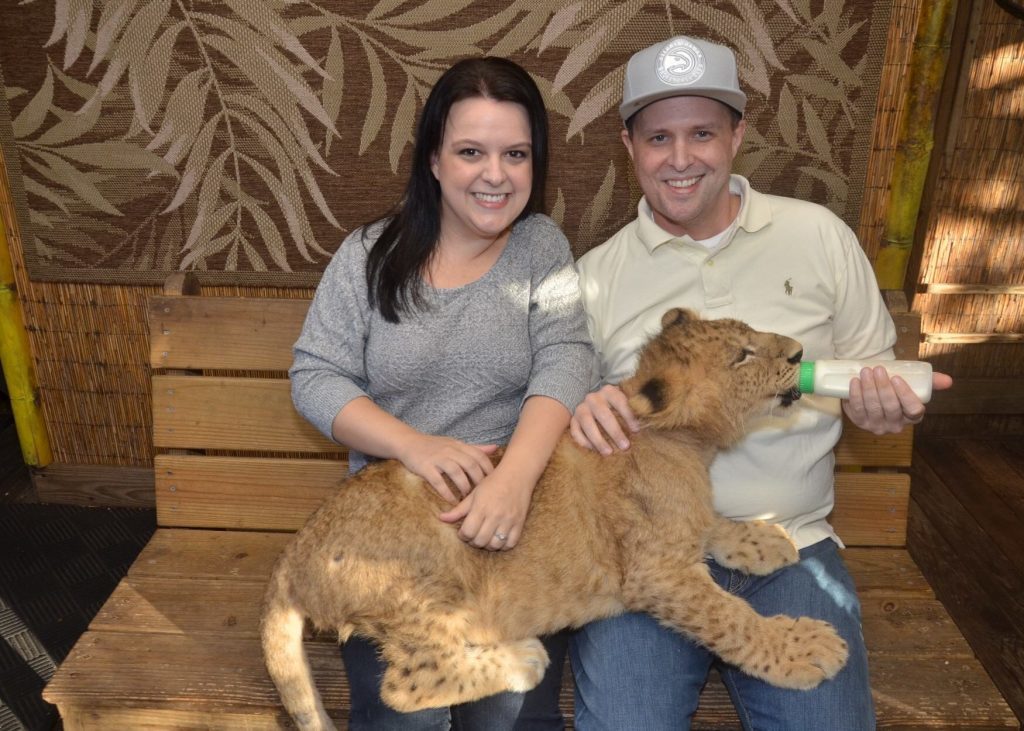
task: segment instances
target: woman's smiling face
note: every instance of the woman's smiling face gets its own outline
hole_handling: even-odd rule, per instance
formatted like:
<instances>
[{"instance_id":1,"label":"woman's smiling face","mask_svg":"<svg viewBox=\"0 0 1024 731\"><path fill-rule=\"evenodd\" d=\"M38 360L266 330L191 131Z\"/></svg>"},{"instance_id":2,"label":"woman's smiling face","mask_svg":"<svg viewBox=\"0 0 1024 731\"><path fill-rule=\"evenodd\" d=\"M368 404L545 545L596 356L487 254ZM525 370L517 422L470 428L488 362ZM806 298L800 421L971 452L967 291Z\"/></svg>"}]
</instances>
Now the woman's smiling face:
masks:
<instances>
[{"instance_id":1,"label":"woman's smiling face","mask_svg":"<svg viewBox=\"0 0 1024 731\"><path fill-rule=\"evenodd\" d=\"M441 144L433 156L431 169L441 188L441 237L450 240L496 239L508 230L526 207L532 189L533 175L531 134L527 111L517 103L495 101L485 97L475 97L455 102L450 108Z\"/></svg>"}]
</instances>

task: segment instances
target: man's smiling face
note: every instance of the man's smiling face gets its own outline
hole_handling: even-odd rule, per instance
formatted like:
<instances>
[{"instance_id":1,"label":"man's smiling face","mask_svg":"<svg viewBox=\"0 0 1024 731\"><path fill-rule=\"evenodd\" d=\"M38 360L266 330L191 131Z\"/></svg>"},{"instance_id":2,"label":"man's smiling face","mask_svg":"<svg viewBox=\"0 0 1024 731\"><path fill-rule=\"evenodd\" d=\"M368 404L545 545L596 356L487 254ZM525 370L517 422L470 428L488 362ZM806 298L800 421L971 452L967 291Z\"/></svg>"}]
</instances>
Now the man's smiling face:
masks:
<instances>
[{"instance_id":1,"label":"man's smiling face","mask_svg":"<svg viewBox=\"0 0 1024 731\"><path fill-rule=\"evenodd\" d=\"M657 101L639 111L633 119L632 132L623 129L622 138L633 161L638 180L658 224L667 231L676 235L687 234L697 240L709 238L725 230L736 216L730 202L729 179L732 163L742 142L745 126L743 119L736 123L730 109L720 102L703 97L681 96Z\"/></svg>"}]
</instances>

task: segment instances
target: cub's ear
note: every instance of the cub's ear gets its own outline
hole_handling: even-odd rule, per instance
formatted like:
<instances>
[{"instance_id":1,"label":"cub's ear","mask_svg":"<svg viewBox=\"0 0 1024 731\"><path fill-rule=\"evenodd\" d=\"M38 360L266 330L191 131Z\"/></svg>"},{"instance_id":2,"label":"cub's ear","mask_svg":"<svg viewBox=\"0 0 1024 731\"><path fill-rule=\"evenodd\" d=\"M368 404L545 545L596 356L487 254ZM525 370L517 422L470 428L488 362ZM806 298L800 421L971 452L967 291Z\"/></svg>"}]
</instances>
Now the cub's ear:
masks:
<instances>
[{"instance_id":1,"label":"cub's ear","mask_svg":"<svg viewBox=\"0 0 1024 731\"><path fill-rule=\"evenodd\" d=\"M722 413L721 395L718 387L713 381L703 378L695 380L681 368L667 368L647 377L626 379L621 386L635 415L643 420L646 425L658 429L672 429L687 428L703 430L714 430L717 417Z\"/></svg>"},{"instance_id":2,"label":"cub's ear","mask_svg":"<svg viewBox=\"0 0 1024 731\"><path fill-rule=\"evenodd\" d=\"M638 417L648 417L665 409L668 403L668 384L663 378L655 376L647 379L642 382L630 382L628 388L624 383L624 389L629 397L629 403L630 407Z\"/></svg>"},{"instance_id":3,"label":"cub's ear","mask_svg":"<svg viewBox=\"0 0 1024 731\"><path fill-rule=\"evenodd\" d=\"M638 417L648 417L663 410L669 404L669 385L662 379L654 377L648 379L639 385L635 394L630 400L630 406Z\"/></svg>"},{"instance_id":4,"label":"cub's ear","mask_svg":"<svg viewBox=\"0 0 1024 731\"><path fill-rule=\"evenodd\" d=\"M683 308L673 308L665 312L661 320L662 329L675 325L684 325L692 321L701 319L698 314L692 310Z\"/></svg>"}]
</instances>

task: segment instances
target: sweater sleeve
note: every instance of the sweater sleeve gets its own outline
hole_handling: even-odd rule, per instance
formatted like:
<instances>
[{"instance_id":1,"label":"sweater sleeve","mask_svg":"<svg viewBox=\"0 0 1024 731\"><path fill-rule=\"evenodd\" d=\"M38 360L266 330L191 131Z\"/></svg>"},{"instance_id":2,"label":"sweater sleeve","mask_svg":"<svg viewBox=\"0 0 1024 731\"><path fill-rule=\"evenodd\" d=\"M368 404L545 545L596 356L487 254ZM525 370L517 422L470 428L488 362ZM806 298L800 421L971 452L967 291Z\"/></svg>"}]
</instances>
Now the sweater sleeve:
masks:
<instances>
[{"instance_id":1,"label":"sweater sleeve","mask_svg":"<svg viewBox=\"0 0 1024 731\"><path fill-rule=\"evenodd\" d=\"M561 402L571 413L586 395L589 389L594 357L585 317L578 278L567 239L553 222L545 218L539 216L532 244L533 258L532 290L529 308L529 325L533 356L531 373L524 399L534 395L548 396Z\"/></svg>"},{"instance_id":2,"label":"sweater sleeve","mask_svg":"<svg viewBox=\"0 0 1024 731\"><path fill-rule=\"evenodd\" d=\"M367 382L364 363L369 308L365 275L366 248L360 228L346 238L327 267L317 288L298 340L293 347L293 363L289 371L292 399L298 412L331 440L333 420L343 407L355 398L366 395Z\"/></svg>"}]
</instances>

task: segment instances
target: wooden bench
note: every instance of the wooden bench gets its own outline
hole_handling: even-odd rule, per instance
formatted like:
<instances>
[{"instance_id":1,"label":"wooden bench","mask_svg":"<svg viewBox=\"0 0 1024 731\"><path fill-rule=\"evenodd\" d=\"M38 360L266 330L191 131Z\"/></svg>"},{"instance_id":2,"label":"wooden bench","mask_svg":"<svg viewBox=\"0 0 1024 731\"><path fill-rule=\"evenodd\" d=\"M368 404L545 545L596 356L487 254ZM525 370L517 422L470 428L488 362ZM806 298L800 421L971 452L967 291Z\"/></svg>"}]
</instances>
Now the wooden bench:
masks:
<instances>
[{"instance_id":1,"label":"wooden bench","mask_svg":"<svg viewBox=\"0 0 1024 731\"><path fill-rule=\"evenodd\" d=\"M261 597L268 574L283 544L346 472L342 452L293 412L285 372L309 301L281 299L203 297L188 278L175 277L149 305L158 530L48 685L44 697L59 707L65 729L270 729L291 727L263 666L257 634ZM881 728L1017 728L1014 717L905 550L909 478L905 471L911 456L911 433L880 439L850 427L838 448L837 497L833 523L851 547L844 553L861 593L875 699ZM327 637L309 637L308 652L327 707L344 727L347 691L337 646ZM705 689L694 728L738 729L738 722L722 683L714 678ZM913 318L899 317L906 358L916 353L918 333ZM571 681L561 694L566 717L571 725Z\"/></svg>"}]
</instances>

